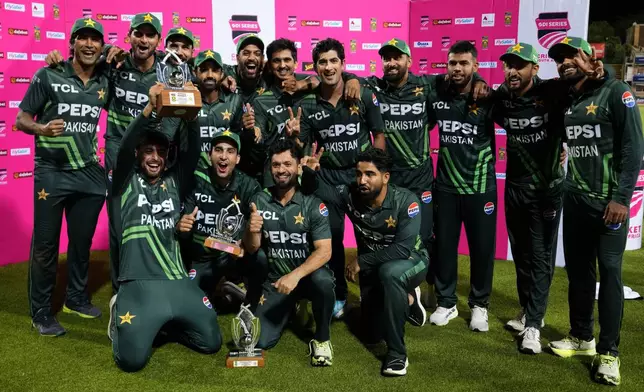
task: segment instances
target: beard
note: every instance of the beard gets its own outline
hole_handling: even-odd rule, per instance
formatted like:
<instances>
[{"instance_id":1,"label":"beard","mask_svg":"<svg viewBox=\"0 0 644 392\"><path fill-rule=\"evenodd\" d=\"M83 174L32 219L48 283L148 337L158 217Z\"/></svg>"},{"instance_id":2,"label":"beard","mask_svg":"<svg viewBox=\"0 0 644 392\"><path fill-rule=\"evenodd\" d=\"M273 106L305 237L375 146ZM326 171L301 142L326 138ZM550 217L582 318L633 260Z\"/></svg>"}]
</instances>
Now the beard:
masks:
<instances>
[{"instance_id":1,"label":"beard","mask_svg":"<svg viewBox=\"0 0 644 392\"><path fill-rule=\"evenodd\" d=\"M382 185L378 187L374 187L370 189L367 189L359 187L358 188L359 193L361 198L366 201L370 201L376 199L377 196L381 193L382 189Z\"/></svg>"},{"instance_id":2,"label":"beard","mask_svg":"<svg viewBox=\"0 0 644 392\"><path fill-rule=\"evenodd\" d=\"M387 69L386 69L384 73L383 78L386 82L396 83L403 79L405 75L406 75L408 71L407 67L392 67ZM390 75L389 71L393 69L397 70L398 71Z\"/></svg>"},{"instance_id":3,"label":"beard","mask_svg":"<svg viewBox=\"0 0 644 392\"><path fill-rule=\"evenodd\" d=\"M286 179L281 178L281 174L273 174L273 180L275 184L278 188L283 189L287 189L292 187L296 185L298 181L298 178L297 173L289 173L290 177Z\"/></svg>"},{"instance_id":4,"label":"beard","mask_svg":"<svg viewBox=\"0 0 644 392\"><path fill-rule=\"evenodd\" d=\"M566 81L571 83L575 83L582 79L585 76L578 67L574 66L568 67L563 67L563 66L558 69L558 72L561 78L562 79ZM574 73L572 73L566 74L568 70L572 70L573 69L576 71L569 71Z\"/></svg>"}]
</instances>

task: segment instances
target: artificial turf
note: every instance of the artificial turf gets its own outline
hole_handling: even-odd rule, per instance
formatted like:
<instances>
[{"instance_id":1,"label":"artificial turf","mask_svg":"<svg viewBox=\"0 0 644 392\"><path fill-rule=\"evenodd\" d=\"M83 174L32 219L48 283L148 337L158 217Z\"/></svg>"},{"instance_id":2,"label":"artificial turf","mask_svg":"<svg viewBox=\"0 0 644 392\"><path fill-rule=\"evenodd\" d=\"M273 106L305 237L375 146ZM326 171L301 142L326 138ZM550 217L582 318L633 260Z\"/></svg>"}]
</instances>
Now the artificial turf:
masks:
<instances>
[{"instance_id":1,"label":"artificial turf","mask_svg":"<svg viewBox=\"0 0 644 392\"><path fill-rule=\"evenodd\" d=\"M135 374L124 373L114 365L110 342L105 334L111 287L108 278L107 252L93 252L90 272L90 285L94 303L105 313L101 320L88 320L59 312L58 319L69 330L65 336L58 338L41 338L30 325L26 292L27 263L0 267L0 391L246 391L363 391L395 390L416 391L558 391L598 390L609 387L594 384L589 377L590 358L560 359L546 352L536 356L520 354L513 334L503 329L503 324L518 312L513 262L497 261L495 268L494 288L490 311L490 333L472 333L467 327L469 312L467 301L469 258L459 257L459 316L444 327L426 325L420 328L407 325L406 338L410 361L409 372L406 377L391 379L381 377L379 372L382 347L369 351L353 333L357 310L350 312L346 320L333 322L331 333L334 350L334 365L329 368L312 368L309 363L307 342L311 334L286 331L279 344L267 354L267 366L263 369L229 369L225 368L226 345L215 356L198 354L176 343L165 344L155 350L147 367ZM620 348L622 364L622 391L644 391L644 301L626 301ZM551 292L545 327L542 331L542 343L562 337L568 330L567 282L564 269L557 268ZM625 284L644 294L644 250L625 253L623 272ZM62 254L55 300L59 310L64 295L65 267ZM225 342L230 342L231 314L222 314L219 320ZM359 306L357 285L350 285L350 305ZM349 258L355 251L347 250Z\"/></svg>"}]
</instances>

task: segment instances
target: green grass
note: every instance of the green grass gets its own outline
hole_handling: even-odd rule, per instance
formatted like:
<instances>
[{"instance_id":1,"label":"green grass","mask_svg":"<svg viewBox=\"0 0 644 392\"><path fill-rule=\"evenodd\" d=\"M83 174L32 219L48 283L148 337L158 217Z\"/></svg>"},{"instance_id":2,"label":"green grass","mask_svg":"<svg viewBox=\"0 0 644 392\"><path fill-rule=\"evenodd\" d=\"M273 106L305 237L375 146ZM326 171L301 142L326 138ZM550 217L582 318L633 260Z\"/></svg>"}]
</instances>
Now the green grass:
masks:
<instances>
[{"instance_id":1,"label":"green grass","mask_svg":"<svg viewBox=\"0 0 644 392\"><path fill-rule=\"evenodd\" d=\"M267 367L263 369L225 369L226 348L211 356L198 354L180 345L171 343L156 349L147 367L139 373L125 374L113 364L110 341L106 337L106 315L100 320L87 320L60 312L59 320L69 331L62 338L42 338L30 326L26 294L27 265L23 263L0 268L0 391L138 391L156 390L225 391L316 391L320 390L423 391L558 391L607 390L589 380L589 358L562 359L546 353L534 357L518 353L513 334L504 330L502 325L517 312L514 265L510 262L496 262L490 319L490 333L476 334L467 329L469 310L466 304L469 258L459 257L459 317L443 328L428 325L418 328L410 326L406 327L406 339L411 364L406 378L386 379L379 375L380 360L357 341L345 322L333 322L332 339L335 351L334 364L331 368L313 368L309 365L307 344L288 329L279 344L267 354ZM623 391L644 391L644 301L626 301L621 344ZM567 280L563 269L557 267L543 333L543 343L563 336L568 330ZM105 251L93 253L90 273L94 302L107 315L110 290ZM640 292L644 293L644 250L626 253L623 270L625 283ZM225 342L230 342L230 313L219 317ZM351 305L357 306L358 288L352 284L350 298ZM57 289L55 303L59 306L64 295L61 282ZM65 265L59 266L59 282L64 281Z\"/></svg>"}]
</instances>

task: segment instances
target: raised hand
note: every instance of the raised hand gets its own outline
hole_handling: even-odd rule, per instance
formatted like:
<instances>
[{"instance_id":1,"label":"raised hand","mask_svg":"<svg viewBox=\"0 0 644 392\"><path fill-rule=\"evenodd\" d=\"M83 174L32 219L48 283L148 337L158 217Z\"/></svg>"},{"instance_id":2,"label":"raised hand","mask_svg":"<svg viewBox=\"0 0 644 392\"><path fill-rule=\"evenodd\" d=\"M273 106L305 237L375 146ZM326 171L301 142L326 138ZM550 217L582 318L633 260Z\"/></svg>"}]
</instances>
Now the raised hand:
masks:
<instances>
[{"instance_id":1,"label":"raised hand","mask_svg":"<svg viewBox=\"0 0 644 392\"><path fill-rule=\"evenodd\" d=\"M236 81L232 76L228 76L224 78L222 82L222 86L226 89L231 92L235 92L237 88Z\"/></svg>"},{"instance_id":2,"label":"raised hand","mask_svg":"<svg viewBox=\"0 0 644 392\"><path fill-rule=\"evenodd\" d=\"M110 64L114 61L117 65L116 68L120 68L123 62L129 54L129 52L125 51L121 48L117 46L112 46L109 50L106 57L106 63Z\"/></svg>"},{"instance_id":3,"label":"raised hand","mask_svg":"<svg viewBox=\"0 0 644 392\"><path fill-rule=\"evenodd\" d=\"M579 55L574 58L575 63L584 74L588 77L592 79L601 79L604 75L604 71L603 62L597 59L596 56L595 48L592 48L592 53L590 57L580 48L578 51Z\"/></svg>"},{"instance_id":4,"label":"raised hand","mask_svg":"<svg viewBox=\"0 0 644 392\"><path fill-rule=\"evenodd\" d=\"M40 126L38 133L39 136L53 137L60 136L64 131L64 120L60 119L55 119L50 121L46 124Z\"/></svg>"},{"instance_id":5,"label":"raised hand","mask_svg":"<svg viewBox=\"0 0 644 392\"><path fill-rule=\"evenodd\" d=\"M250 233L260 233L263 225L263 218L259 213L257 207L255 203L251 203L250 215L249 222L249 229Z\"/></svg>"},{"instance_id":6,"label":"raised hand","mask_svg":"<svg viewBox=\"0 0 644 392\"><path fill-rule=\"evenodd\" d=\"M58 50L54 49L48 53L45 59L46 64L51 67L53 68L57 66L59 64L64 61L64 59L62 55Z\"/></svg>"},{"instance_id":7,"label":"raised hand","mask_svg":"<svg viewBox=\"0 0 644 392\"><path fill-rule=\"evenodd\" d=\"M361 91L360 90L360 84L358 80L359 79L351 79L345 83L344 96L346 100L355 101L359 100Z\"/></svg>"},{"instance_id":8,"label":"raised hand","mask_svg":"<svg viewBox=\"0 0 644 392\"><path fill-rule=\"evenodd\" d=\"M320 159L324 152L324 147L320 148L320 150L316 153L315 151L318 144L314 144L313 149L313 154L310 156L306 156L302 158L301 162L302 166L305 166L317 172L320 168Z\"/></svg>"},{"instance_id":9,"label":"raised hand","mask_svg":"<svg viewBox=\"0 0 644 392\"><path fill-rule=\"evenodd\" d=\"M250 104L246 103L244 107L244 112L242 116L242 122L244 129L254 129L255 127L255 116L254 111Z\"/></svg>"},{"instance_id":10,"label":"raised hand","mask_svg":"<svg viewBox=\"0 0 644 392\"><path fill-rule=\"evenodd\" d=\"M198 211L198 207L195 207L192 213L183 215L180 220L177 224L177 231L183 233L187 233L191 231L196 220L197 215Z\"/></svg>"},{"instance_id":11,"label":"raised hand","mask_svg":"<svg viewBox=\"0 0 644 392\"><path fill-rule=\"evenodd\" d=\"M298 138L300 133L300 124L302 112L302 108L300 106L295 117L291 107L288 107L289 119L286 123L286 136L291 137Z\"/></svg>"}]
</instances>

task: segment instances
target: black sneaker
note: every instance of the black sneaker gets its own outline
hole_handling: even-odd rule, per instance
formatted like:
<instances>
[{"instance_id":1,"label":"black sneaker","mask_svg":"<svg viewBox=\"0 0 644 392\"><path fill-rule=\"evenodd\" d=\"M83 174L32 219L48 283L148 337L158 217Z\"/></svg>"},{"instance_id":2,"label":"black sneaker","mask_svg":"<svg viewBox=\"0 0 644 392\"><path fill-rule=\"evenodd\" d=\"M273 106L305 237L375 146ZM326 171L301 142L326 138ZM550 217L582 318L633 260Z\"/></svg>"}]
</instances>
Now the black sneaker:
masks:
<instances>
[{"instance_id":1,"label":"black sneaker","mask_svg":"<svg viewBox=\"0 0 644 392\"><path fill-rule=\"evenodd\" d=\"M393 359L388 359L385 363L383 367L382 374L385 376L402 376L406 375L409 363L407 358L402 359L398 358Z\"/></svg>"},{"instance_id":2,"label":"black sneaker","mask_svg":"<svg viewBox=\"0 0 644 392\"><path fill-rule=\"evenodd\" d=\"M32 320L32 326L37 329L41 336L52 337L56 337L64 335L66 331L62 326L56 319L56 318L50 315L45 315Z\"/></svg>"},{"instance_id":3,"label":"black sneaker","mask_svg":"<svg viewBox=\"0 0 644 392\"><path fill-rule=\"evenodd\" d=\"M88 303L81 305L64 304L63 309L64 313L74 314L79 316L83 318L93 319L101 317L102 315L101 311L95 306L88 302Z\"/></svg>"},{"instance_id":4,"label":"black sneaker","mask_svg":"<svg viewBox=\"0 0 644 392\"><path fill-rule=\"evenodd\" d=\"M420 287L416 287L410 294L414 297L414 303L410 306L409 313L407 319L412 325L418 326L422 326L425 324L427 316L426 310L424 308L421 301L421 292Z\"/></svg>"}]
</instances>

